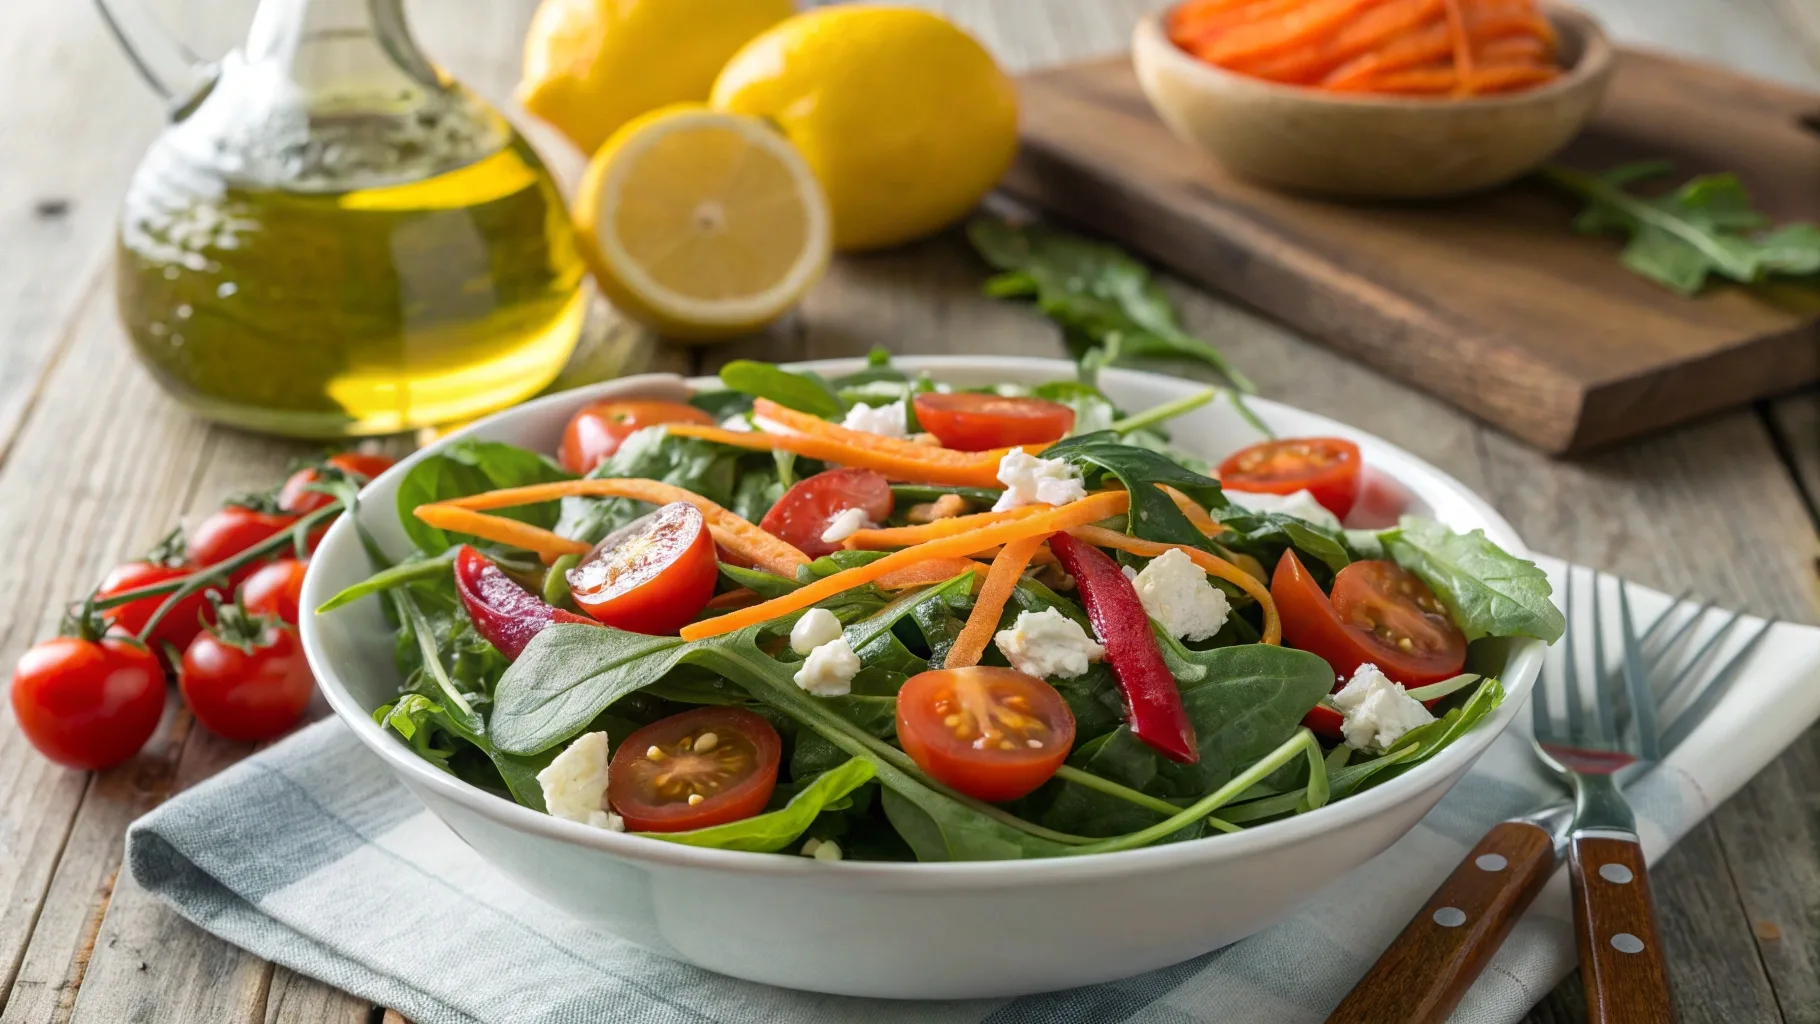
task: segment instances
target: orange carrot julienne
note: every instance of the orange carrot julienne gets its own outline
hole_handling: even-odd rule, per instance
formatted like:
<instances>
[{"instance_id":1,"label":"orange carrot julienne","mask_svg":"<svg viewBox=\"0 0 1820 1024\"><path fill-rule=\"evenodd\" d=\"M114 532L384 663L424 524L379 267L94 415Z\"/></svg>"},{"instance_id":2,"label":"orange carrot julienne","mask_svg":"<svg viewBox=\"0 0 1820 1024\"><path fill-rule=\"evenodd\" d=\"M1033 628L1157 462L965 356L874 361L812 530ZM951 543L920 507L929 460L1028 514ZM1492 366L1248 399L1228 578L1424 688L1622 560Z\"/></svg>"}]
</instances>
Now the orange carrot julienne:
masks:
<instances>
[{"instance_id":1,"label":"orange carrot julienne","mask_svg":"<svg viewBox=\"0 0 1820 1024\"><path fill-rule=\"evenodd\" d=\"M446 504L426 504L413 509L417 518L435 528L469 535L533 551L548 563L563 555L584 554L593 548L589 544L563 537L553 532L521 521Z\"/></svg>"},{"instance_id":2,"label":"orange carrot julienne","mask_svg":"<svg viewBox=\"0 0 1820 1024\"><path fill-rule=\"evenodd\" d=\"M1000 487L996 469L1003 452L960 453L928 445L917 445L876 437L876 441L895 443L857 446L839 438L804 432L794 434L732 431L696 424L669 424L665 427L672 435L696 438L752 450L781 450L848 467L871 469L894 481L939 483L959 486Z\"/></svg>"},{"instance_id":3,"label":"orange carrot julienne","mask_svg":"<svg viewBox=\"0 0 1820 1024\"><path fill-rule=\"evenodd\" d=\"M1159 484L1158 486L1177 506L1197 529L1206 535L1211 536L1224 531L1225 527L1214 519L1203 507L1185 494L1172 486Z\"/></svg>"},{"instance_id":4,"label":"orange carrot julienne","mask_svg":"<svg viewBox=\"0 0 1820 1024\"><path fill-rule=\"evenodd\" d=\"M1038 534L1007 542L992 562L984 584L961 632L948 652L943 668L954 669L977 665L998 626L1001 615L1018 582L1036 551L1046 540L1048 535Z\"/></svg>"},{"instance_id":5,"label":"orange carrot julienne","mask_svg":"<svg viewBox=\"0 0 1820 1024\"><path fill-rule=\"evenodd\" d=\"M989 569L988 565L972 558L958 557L936 558L888 573L872 582L882 590L892 591L942 583L954 578L963 572L972 571L976 573L972 589L977 590Z\"/></svg>"},{"instance_id":6,"label":"orange carrot julienne","mask_svg":"<svg viewBox=\"0 0 1820 1024\"><path fill-rule=\"evenodd\" d=\"M937 520L927 523L902 527L863 529L856 532L843 541L845 548L859 550L883 550L908 546L946 537L959 535L988 525L1020 519L1043 512L1051 506L1027 505L1003 511L986 512Z\"/></svg>"},{"instance_id":7,"label":"orange carrot julienne","mask_svg":"<svg viewBox=\"0 0 1820 1024\"><path fill-rule=\"evenodd\" d=\"M793 612L852 588L929 559L968 555L1032 535L1044 535L1089 524L1125 512L1129 507L1129 495L1121 490L1103 492L1020 519L992 524L962 535L943 538L897 551L872 562L822 578L791 593L739 611L684 627L679 634L686 640L695 640L727 633Z\"/></svg>"},{"instance_id":8,"label":"orange carrot julienne","mask_svg":"<svg viewBox=\"0 0 1820 1024\"><path fill-rule=\"evenodd\" d=\"M1232 582L1259 603L1264 615L1264 626L1261 643L1279 644L1281 640L1281 624L1277 610L1269 592L1260 581L1232 563L1205 551L1185 545L1154 542L1131 537L1123 533L1089 525L1068 529L1070 534L1080 540L1097 546L1111 548L1147 557L1155 557L1173 548L1181 551L1206 573Z\"/></svg>"}]
</instances>

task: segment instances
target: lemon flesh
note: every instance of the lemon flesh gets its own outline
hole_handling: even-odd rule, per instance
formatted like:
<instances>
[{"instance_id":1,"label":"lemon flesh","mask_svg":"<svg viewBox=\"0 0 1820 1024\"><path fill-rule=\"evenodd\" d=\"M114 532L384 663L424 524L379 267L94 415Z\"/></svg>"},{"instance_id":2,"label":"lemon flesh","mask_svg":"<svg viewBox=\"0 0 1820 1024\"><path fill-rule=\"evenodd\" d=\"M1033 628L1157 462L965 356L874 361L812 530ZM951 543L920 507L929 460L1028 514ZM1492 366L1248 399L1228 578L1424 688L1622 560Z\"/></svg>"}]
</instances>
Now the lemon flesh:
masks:
<instances>
[{"instance_id":1,"label":"lemon flesh","mask_svg":"<svg viewBox=\"0 0 1820 1024\"><path fill-rule=\"evenodd\" d=\"M624 126L595 154L574 205L581 247L604 293L624 313L673 337L703 339L733 336L761 327L793 307L825 271L832 247L828 203L812 171L791 145L763 121L687 105L654 111Z\"/></svg>"}]
</instances>

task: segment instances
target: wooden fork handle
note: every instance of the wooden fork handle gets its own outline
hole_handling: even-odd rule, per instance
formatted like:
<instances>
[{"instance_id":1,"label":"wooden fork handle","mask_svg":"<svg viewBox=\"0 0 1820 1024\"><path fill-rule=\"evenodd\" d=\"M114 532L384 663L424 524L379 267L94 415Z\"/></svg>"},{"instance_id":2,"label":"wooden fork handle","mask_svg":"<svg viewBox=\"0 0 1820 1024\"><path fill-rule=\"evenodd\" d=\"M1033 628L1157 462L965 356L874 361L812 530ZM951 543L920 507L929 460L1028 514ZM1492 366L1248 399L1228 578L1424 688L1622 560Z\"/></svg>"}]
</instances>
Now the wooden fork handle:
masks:
<instances>
[{"instance_id":1,"label":"wooden fork handle","mask_svg":"<svg viewBox=\"0 0 1820 1024\"><path fill-rule=\"evenodd\" d=\"M1589 1024L1672 1024L1676 1020L1641 847L1634 835L1604 830L1576 834L1570 839L1569 862L1575 923Z\"/></svg>"},{"instance_id":2,"label":"wooden fork handle","mask_svg":"<svg viewBox=\"0 0 1820 1024\"><path fill-rule=\"evenodd\" d=\"M1328 1024L1441 1024L1445 1021L1556 867L1554 840L1548 831L1528 822L1506 821L1493 827L1431 897L1371 969L1328 1018Z\"/></svg>"}]
</instances>

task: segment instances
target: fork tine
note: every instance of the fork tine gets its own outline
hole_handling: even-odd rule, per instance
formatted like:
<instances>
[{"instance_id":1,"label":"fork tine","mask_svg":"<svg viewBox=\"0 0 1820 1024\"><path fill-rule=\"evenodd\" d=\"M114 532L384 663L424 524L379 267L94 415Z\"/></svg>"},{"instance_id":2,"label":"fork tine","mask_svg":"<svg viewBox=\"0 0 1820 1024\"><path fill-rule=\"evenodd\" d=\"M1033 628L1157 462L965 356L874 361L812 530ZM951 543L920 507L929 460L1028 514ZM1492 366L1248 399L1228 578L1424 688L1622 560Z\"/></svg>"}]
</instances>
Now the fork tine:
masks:
<instances>
[{"instance_id":1,"label":"fork tine","mask_svg":"<svg viewBox=\"0 0 1820 1024\"><path fill-rule=\"evenodd\" d=\"M1680 690L1684 683L1692 679L1705 661L1719 648L1744 616L1744 611L1737 611L1732 613L1729 619L1721 626L1687 659L1678 672L1673 675L1666 687L1666 695L1671 696Z\"/></svg>"},{"instance_id":2,"label":"fork tine","mask_svg":"<svg viewBox=\"0 0 1820 1024\"><path fill-rule=\"evenodd\" d=\"M1576 575L1570 565L1567 578L1565 615L1569 624L1565 634L1565 645L1563 661L1563 704L1567 733L1571 742L1578 742L1583 734L1582 711L1578 667L1578 658L1575 641L1578 631L1574 624L1574 607L1576 590Z\"/></svg>"},{"instance_id":3,"label":"fork tine","mask_svg":"<svg viewBox=\"0 0 1820 1024\"><path fill-rule=\"evenodd\" d=\"M1549 680L1545 674L1538 679L1533 690L1531 709L1532 717L1532 734L1540 741L1554 734L1553 716L1549 691ZM1564 617L1571 627L1573 614L1573 567L1570 563L1566 569L1564 589ZM1568 664L1567 672L1572 673L1572 631L1570 627L1564 638L1563 660Z\"/></svg>"},{"instance_id":4,"label":"fork tine","mask_svg":"<svg viewBox=\"0 0 1820 1024\"><path fill-rule=\"evenodd\" d=\"M1655 650L1645 653L1645 671L1654 675L1680 646L1696 633L1708 614L1715 606L1715 601L1708 600L1702 603L1690 613L1682 618L1674 630L1661 639Z\"/></svg>"},{"instance_id":5,"label":"fork tine","mask_svg":"<svg viewBox=\"0 0 1820 1024\"><path fill-rule=\"evenodd\" d=\"M1773 618L1766 621L1725 664L1719 668L1714 678L1700 694L1682 710L1662 736L1663 749L1673 750L1703 719L1712 706L1720 700L1735 680L1751 654L1779 620Z\"/></svg>"},{"instance_id":6,"label":"fork tine","mask_svg":"<svg viewBox=\"0 0 1820 1024\"><path fill-rule=\"evenodd\" d=\"M1649 686L1643 669L1640 647L1628 598L1628 585L1620 579L1618 587L1623 646L1623 674L1635 721L1638 754L1644 761L1654 761L1660 758L1659 737L1655 696Z\"/></svg>"},{"instance_id":7,"label":"fork tine","mask_svg":"<svg viewBox=\"0 0 1820 1024\"><path fill-rule=\"evenodd\" d=\"M1594 696L1596 703L1598 734L1598 746L1609 749L1620 748L1613 697L1613 688L1605 683L1607 677L1604 636L1602 620L1602 574L1595 570L1593 580L1592 624L1594 643Z\"/></svg>"},{"instance_id":8,"label":"fork tine","mask_svg":"<svg viewBox=\"0 0 1820 1024\"><path fill-rule=\"evenodd\" d=\"M1638 641L1642 662L1642 674L1654 692L1658 711L1667 704L1668 697L1665 691L1669 679L1658 671L1662 663L1685 635L1690 625L1698 622L1711 606L1711 601L1694 610L1690 616L1680 617L1680 613L1693 606L1692 591L1685 591L1655 616ZM1620 736L1630 727L1631 719L1627 705L1620 711L1618 723ZM1681 621L1665 636L1657 636L1678 617Z\"/></svg>"}]
</instances>

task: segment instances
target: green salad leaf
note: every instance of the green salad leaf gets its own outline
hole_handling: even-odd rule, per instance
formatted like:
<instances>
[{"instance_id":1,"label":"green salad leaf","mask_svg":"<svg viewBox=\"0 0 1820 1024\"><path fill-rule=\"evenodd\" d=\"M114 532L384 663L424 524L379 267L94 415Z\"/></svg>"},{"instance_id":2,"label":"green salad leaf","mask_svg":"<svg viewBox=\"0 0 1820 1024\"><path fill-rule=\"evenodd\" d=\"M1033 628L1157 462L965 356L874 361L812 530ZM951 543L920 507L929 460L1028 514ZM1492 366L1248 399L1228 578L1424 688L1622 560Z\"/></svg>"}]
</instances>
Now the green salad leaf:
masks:
<instances>
[{"instance_id":1,"label":"green salad leaf","mask_svg":"<svg viewBox=\"0 0 1820 1024\"><path fill-rule=\"evenodd\" d=\"M466 496L485 491L572 479L551 460L536 453L505 443L465 439L416 464L397 487L396 505L402 529L419 550L428 555L436 555L463 541L463 536L434 528L417 519L412 510L421 505ZM559 511L555 502L499 510L495 513L546 528L556 525Z\"/></svg>"},{"instance_id":2,"label":"green salad leaf","mask_svg":"<svg viewBox=\"0 0 1820 1024\"><path fill-rule=\"evenodd\" d=\"M719 372L720 379L728 389L756 398L765 398L791 409L824 418L840 418L849 407L835 388L819 375L811 372L791 372L770 363L742 359L729 362Z\"/></svg>"},{"instance_id":3,"label":"green salad leaf","mask_svg":"<svg viewBox=\"0 0 1820 1024\"><path fill-rule=\"evenodd\" d=\"M1063 459L1079 468L1090 490L1104 485L1107 477L1117 478L1132 497L1127 532L1143 539L1210 549L1209 540L1157 485L1171 485L1210 510L1225 510L1228 505L1218 481L1183 467L1158 452L1128 444L1110 430L1063 439L1042 452L1041 457Z\"/></svg>"},{"instance_id":4,"label":"green salad leaf","mask_svg":"<svg viewBox=\"0 0 1820 1024\"><path fill-rule=\"evenodd\" d=\"M1530 636L1553 644L1565 631L1565 618L1551 599L1552 589L1545 574L1535 563L1510 555L1486 537L1482 529L1459 535L1436 521L1405 515L1397 528L1379 534L1386 553L1400 566L1419 576L1445 605L1469 640L1485 636Z\"/></svg>"},{"instance_id":5,"label":"green salad leaf","mask_svg":"<svg viewBox=\"0 0 1820 1024\"><path fill-rule=\"evenodd\" d=\"M809 828L819 814L874 778L876 770L872 762L855 757L816 776L810 784L796 793L783 808L721 825L681 832L643 832L635 834L686 845L755 852L776 852L788 848Z\"/></svg>"}]
</instances>

